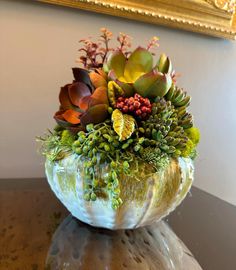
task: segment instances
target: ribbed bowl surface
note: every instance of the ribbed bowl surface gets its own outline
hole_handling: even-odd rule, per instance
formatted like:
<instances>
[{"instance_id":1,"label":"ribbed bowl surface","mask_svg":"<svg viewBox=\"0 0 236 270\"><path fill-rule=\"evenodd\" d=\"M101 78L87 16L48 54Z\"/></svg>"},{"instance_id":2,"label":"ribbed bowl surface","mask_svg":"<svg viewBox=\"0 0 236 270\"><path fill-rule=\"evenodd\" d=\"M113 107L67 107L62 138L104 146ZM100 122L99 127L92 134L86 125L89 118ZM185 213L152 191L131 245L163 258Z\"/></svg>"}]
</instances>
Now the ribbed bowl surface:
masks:
<instances>
[{"instance_id":1,"label":"ribbed bowl surface","mask_svg":"<svg viewBox=\"0 0 236 270\"><path fill-rule=\"evenodd\" d=\"M85 201L83 198L83 162L75 153L61 160L54 162L47 160L45 166L47 178L50 185L55 194L70 212L75 217L84 222L93 226L106 228L114 230L117 229L131 229L151 224L153 222L161 219L175 209L185 197L191 186L193 181L193 175L194 169L191 159L185 158L171 159L166 169L157 173L149 173L147 169L147 163L143 168L140 166L134 176L119 175L119 180L121 184L121 196L123 203L118 210L112 209L110 199L99 198L95 201ZM108 167L104 166L99 169L102 178L108 173Z\"/></svg>"}]
</instances>

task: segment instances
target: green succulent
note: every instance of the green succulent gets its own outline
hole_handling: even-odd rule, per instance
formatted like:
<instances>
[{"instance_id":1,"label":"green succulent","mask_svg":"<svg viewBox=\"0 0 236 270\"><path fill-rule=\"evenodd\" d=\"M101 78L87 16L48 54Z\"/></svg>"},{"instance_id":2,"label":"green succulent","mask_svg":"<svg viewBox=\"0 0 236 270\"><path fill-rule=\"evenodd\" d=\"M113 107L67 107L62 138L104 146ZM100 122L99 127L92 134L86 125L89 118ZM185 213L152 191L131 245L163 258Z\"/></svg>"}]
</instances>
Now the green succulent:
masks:
<instances>
[{"instance_id":1,"label":"green succulent","mask_svg":"<svg viewBox=\"0 0 236 270\"><path fill-rule=\"evenodd\" d=\"M101 196L105 197L108 196L112 198L112 207L116 209L122 202L120 195L118 175L122 173L129 174L129 152L132 151L131 146L133 142L133 139L129 139L124 141L119 141L119 137L113 129L111 120L107 120L104 122L96 125L90 124L86 126L86 131L81 131L78 133L78 137L73 144L73 151L85 159L84 173L85 177L84 190L84 198L87 200L96 200L96 197ZM109 173L105 179L98 179L97 171L100 167L100 165L105 165L109 167Z\"/></svg>"},{"instance_id":2,"label":"green succulent","mask_svg":"<svg viewBox=\"0 0 236 270\"><path fill-rule=\"evenodd\" d=\"M169 162L169 158L167 154L160 151L160 150L157 146L157 148L150 147L146 147L140 154L141 159L152 165L156 170L157 171L165 169Z\"/></svg>"},{"instance_id":3,"label":"green succulent","mask_svg":"<svg viewBox=\"0 0 236 270\"><path fill-rule=\"evenodd\" d=\"M184 129L188 129L192 127L193 125L193 117L191 113L187 112L187 108L184 106L182 107L176 108L176 112L178 117L178 125L184 128Z\"/></svg>"},{"instance_id":4,"label":"green succulent","mask_svg":"<svg viewBox=\"0 0 236 270\"><path fill-rule=\"evenodd\" d=\"M182 89L173 84L172 84L169 90L165 96L165 99L169 101L176 107L185 107L185 108L189 106L190 105L191 97L187 95L187 93Z\"/></svg>"},{"instance_id":5,"label":"green succulent","mask_svg":"<svg viewBox=\"0 0 236 270\"><path fill-rule=\"evenodd\" d=\"M143 48L139 47L132 52L128 59L126 57L120 50L113 52L108 59L107 65L110 79L115 81L124 89L125 93L132 95L132 90L137 93L144 97L153 98L158 97L156 96L163 97L167 93L170 88L172 84L171 71L172 69L170 59L164 55L161 56L157 64L154 67L153 61L153 57L151 53L147 50Z\"/></svg>"},{"instance_id":6,"label":"green succulent","mask_svg":"<svg viewBox=\"0 0 236 270\"><path fill-rule=\"evenodd\" d=\"M171 103L175 108L177 113L178 119L178 125L183 127L185 129L191 128L193 125L193 119L192 114L191 114L187 111L187 107L190 105L191 97L187 95L187 94L183 89L179 88L173 84L172 85L171 87L165 96L164 98L168 101L172 102Z\"/></svg>"},{"instance_id":7,"label":"green succulent","mask_svg":"<svg viewBox=\"0 0 236 270\"><path fill-rule=\"evenodd\" d=\"M169 100L168 102L163 98L159 98L153 105L152 110L152 114L147 121L142 121L138 131L145 137L149 139L148 143L156 148L160 148L160 152L163 152L175 157L181 155L182 150L186 148L186 144L188 140L188 138L185 132L183 127L178 124L179 120L178 119L178 115L174 107Z\"/></svg>"}]
</instances>

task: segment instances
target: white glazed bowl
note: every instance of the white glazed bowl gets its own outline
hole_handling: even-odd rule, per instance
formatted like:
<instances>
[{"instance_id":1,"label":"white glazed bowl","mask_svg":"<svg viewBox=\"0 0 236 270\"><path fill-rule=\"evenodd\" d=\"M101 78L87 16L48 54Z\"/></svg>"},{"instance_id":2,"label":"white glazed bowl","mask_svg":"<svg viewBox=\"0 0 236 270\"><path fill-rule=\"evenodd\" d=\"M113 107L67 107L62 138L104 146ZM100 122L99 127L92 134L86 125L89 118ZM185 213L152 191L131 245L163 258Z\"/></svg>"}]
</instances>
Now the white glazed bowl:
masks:
<instances>
[{"instance_id":1,"label":"white glazed bowl","mask_svg":"<svg viewBox=\"0 0 236 270\"><path fill-rule=\"evenodd\" d=\"M192 160L188 158L171 159L165 170L157 173L143 173L143 170L139 172L140 180L130 176L129 177L122 175L118 177L121 184L121 196L123 203L118 210L112 209L110 199L99 198L95 201L85 201L83 198L83 162L75 153L61 160L53 162L47 160L45 166L47 178L51 188L59 199L72 214L75 217L84 222L93 226L115 230L116 229L131 229L151 224L154 221L158 221L175 209L185 197L191 187L193 180L193 174L194 170ZM101 177L107 173L106 167L101 168Z\"/></svg>"}]
</instances>

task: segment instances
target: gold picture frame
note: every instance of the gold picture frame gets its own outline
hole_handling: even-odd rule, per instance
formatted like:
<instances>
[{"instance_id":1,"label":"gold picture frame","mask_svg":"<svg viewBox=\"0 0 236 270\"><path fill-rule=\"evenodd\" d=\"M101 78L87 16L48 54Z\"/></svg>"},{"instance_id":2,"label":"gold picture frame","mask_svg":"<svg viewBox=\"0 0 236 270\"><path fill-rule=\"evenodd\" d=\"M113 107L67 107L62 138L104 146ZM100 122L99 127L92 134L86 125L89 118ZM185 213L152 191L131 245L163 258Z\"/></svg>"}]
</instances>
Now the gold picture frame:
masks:
<instances>
[{"instance_id":1,"label":"gold picture frame","mask_svg":"<svg viewBox=\"0 0 236 270\"><path fill-rule=\"evenodd\" d=\"M228 39L236 39L236 0L118 0L114 1L110 0L38 0L42 2L77 8L116 16L167 26L205 34Z\"/></svg>"}]
</instances>

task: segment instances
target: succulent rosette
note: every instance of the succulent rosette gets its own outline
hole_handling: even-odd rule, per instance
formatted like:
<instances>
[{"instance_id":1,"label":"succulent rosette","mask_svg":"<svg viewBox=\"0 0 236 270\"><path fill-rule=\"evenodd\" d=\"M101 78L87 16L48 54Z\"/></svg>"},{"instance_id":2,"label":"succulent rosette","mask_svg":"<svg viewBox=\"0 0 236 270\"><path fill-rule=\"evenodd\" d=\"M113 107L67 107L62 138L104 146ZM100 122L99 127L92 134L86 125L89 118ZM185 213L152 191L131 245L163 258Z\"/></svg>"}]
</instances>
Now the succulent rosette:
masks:
<instances>
[{"instance_id":1,"label":"succulent rosette","mask_svg":"<svg viewBox=\"0 0 236 270\"><path fill-rule=\"evenodd\" d=\"M70 159L69 167L79 162L83 162L75 168L81 172L83 200L88 201L95 201L100 198L110 200L112 209L118 209L127 198L122 181L127 183L128 178L143 184L151 174L166 172L171 168L181 172L181 168L177 169L177 165L173 165L175 161L180 164L179 158L190 160L196 157L196 147L199 141L199 131L194 125L192 114L188 110L191 98L183 89L178 87L176 83L176 75L169 58L163 53L157 60L153 51L159 45L156 36L150 40L146 48L141 47L131 50L130 36L120 33L117 38L118 46L114 49L109 47L109 43L112 37L112 33L106 29L102 29L98 43L86 38L80 41L83 47L79 50L82 54L79 60L83 67L72 68L74 78L72 82L62 87L59 94L60 106L54 117L58 125L45 137L41 137L43 153L48 159L47 167L48 175L54 170L49 166L62 163L69 157L73 156L73 163ZM168 194L177 187L173 184L168 190ZM161 191L168 189L158 186ZM70 174L71 169L66 175Z\"/></svg>"},{"instance_id":2,"label":"succulent rosette","mask_svg":"<svg viewBox=\"0 0 236 270\"><path fill-rule=\"evenodd\" d=\"M92 123L99 123L103 121L107 118L108 114L107 108L109 104L107 94L107 89L105 85L95 84L93 85L90 79L88 71L84 69L78 68L73 68L74 80L71 84L67 84L62 87L59 95L60 105L60 110L56 112L54 117L58 124L59 125L68 129L75 132L86 127L87 124ZM106 74L100 71L102 75Z\"/></svg>"},{"instance_id":3,"label":"succulent rosette","mask_svg":"<svg viewBox=\"0 0 236 270\"><path fill-rule=\"evenodd\" d=\"M151 52L144 48L140 47L136 48L127 59L123 52L119 50L112 53L109 58L107 63L109 71L108 75L120 85L124 90L128 88L130 95L133 92L137 93L143 97L154 98L158 96L163 96L167 93L170 88L172 84L171 71L171 64L168 58L162 55L158 63L154 66L153 56Z\"/></svg>"}]
</instances>

